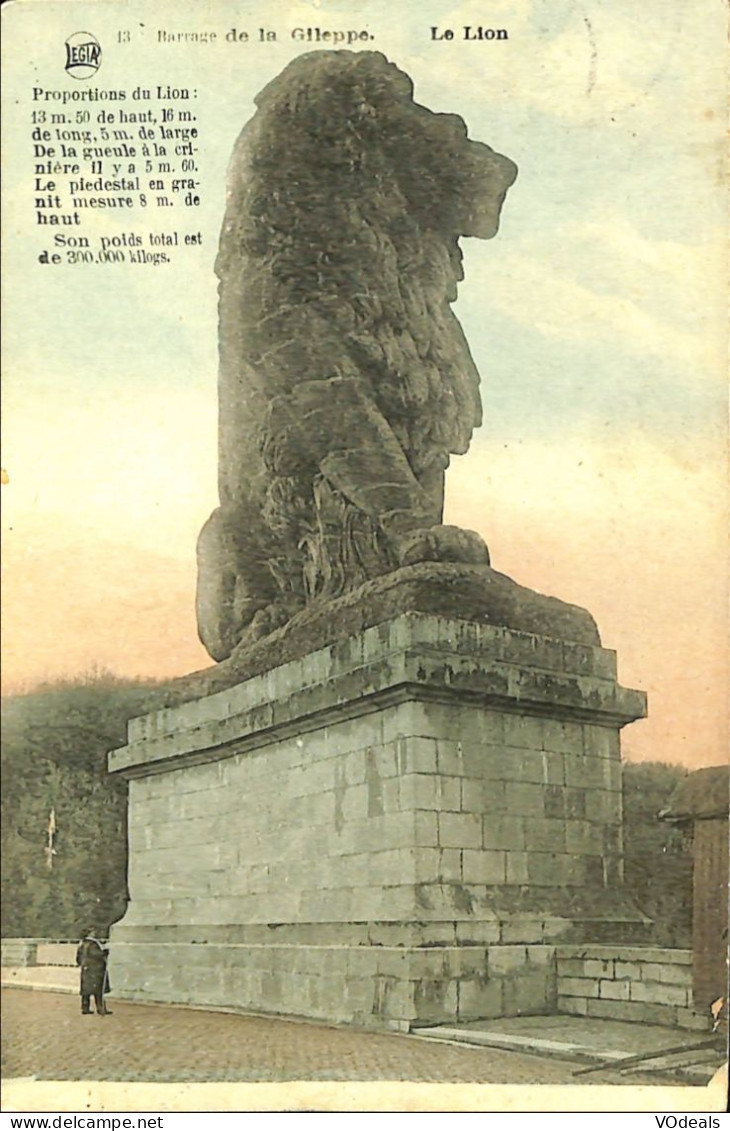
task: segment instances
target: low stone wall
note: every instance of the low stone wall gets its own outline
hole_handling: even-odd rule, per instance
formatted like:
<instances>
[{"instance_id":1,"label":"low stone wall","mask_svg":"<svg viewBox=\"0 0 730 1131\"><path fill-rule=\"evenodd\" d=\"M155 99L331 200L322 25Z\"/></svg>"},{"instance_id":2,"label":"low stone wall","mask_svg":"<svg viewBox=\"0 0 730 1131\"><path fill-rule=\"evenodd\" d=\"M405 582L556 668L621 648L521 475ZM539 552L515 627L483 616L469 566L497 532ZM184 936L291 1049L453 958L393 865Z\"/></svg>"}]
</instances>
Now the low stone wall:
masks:
<instances>
[{"instance_id":1,"label":"low stone wall","mask_svg":"<svg viewBox=\"0 0 730 1131\"><path fill-rule=\"evenodd\" d=\"M525 1014L546 1014L555 1012L555 948L550 946L408 945L327 945L302 942L264 943L135 944L133 950L136 961L133 971L125 971L124 996L140 1001L172 1001L222 1007L235 1003L238 1007L370 1027L383 1025L395 1029Z\"/></svg>"},{"instance_id":2,"label":"low stone wall","mask_svg":"<svg viewBox=\"0 0 730 1131\"><path fill-rule=\"evenodd\" d=\"M691 1029L707 1030L711 1021L692 1010L692 951L682 949L618 946L577 946L561 945L556 950L558 1012L590 1017L668 1025Z\"/></svg>"},{"instance_id":3,"label":"low stone wall","mask_svg":"<svg viewBox=\"0 0 730 1131\"><path fill-rule=\"evenodd\" d=\"M76 967L76 952L78 945L77 941L24 938L6 938L1 940L0 965L4 968L16 968L42 966Z\"/></svg>"},{"instance_id":4,"label":"low stone wall","mask_svg":"<svg viewBox=\"0 0 730 1131\"><path fill-rule=\"evenodd\" d=\"M38 942L36 964L47 966L76 966L76 953L78 946L78 942L60 942L44 940Z\"/></svg>"},{"instance_id":5,"label":"low stone wall","mask_svg":"<svg viewBox=\"0 0 730 1131\"><path fill-rule=\"evenodd\" d=\"M36 965L38 940L22 938L5 938L0 941L0 965L4 968L9 967L16 968Z\"/></svg>"}]
</instances>

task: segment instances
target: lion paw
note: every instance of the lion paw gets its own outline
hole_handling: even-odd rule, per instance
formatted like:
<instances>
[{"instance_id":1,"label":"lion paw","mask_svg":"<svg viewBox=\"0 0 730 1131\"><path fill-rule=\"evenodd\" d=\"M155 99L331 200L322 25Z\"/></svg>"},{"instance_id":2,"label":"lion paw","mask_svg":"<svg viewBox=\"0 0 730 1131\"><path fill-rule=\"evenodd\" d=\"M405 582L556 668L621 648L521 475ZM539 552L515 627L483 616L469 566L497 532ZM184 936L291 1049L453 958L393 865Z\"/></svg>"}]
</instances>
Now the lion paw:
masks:
<instances>
[{"instance_id":1,"label":"lion paw","mask_svg":"<svg viewBox=\"0 0 730 1131\"><path fill-rule=\"evenodd\" d=\"M438 525L428 528L421 528L410 532L399 539L397 550L399 565L404 566L426 561L455 562L464 564L489 565L490 561L488 548L480 535L475 532L449 525Z\"/></svg>"}]
</instances>

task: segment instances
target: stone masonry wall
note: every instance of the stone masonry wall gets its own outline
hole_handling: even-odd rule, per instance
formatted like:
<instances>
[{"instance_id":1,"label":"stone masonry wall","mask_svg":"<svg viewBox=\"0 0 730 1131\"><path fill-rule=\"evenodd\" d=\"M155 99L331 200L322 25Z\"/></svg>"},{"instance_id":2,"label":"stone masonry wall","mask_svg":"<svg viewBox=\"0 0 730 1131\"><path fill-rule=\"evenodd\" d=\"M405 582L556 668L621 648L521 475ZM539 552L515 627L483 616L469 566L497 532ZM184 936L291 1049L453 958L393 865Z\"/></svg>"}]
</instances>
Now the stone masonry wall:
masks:
<instances>
[{"instance_id":1,"label":"stone masonry wall","mask_svg":"<svg viewBox=\"0 0 730 1131\"><path fill-rule=\"evenodd\" d=\"M710 1019L692 1011L692 951L680 949L616 946L559 946L556 951L558 1007L560 1012L583 1016L668 1025L701 1030L710 1028Z\"/></svg>"},{"instance_id":2,"label":"stone masonry wall","mask_svg":"<svg viewBox=\"0 0 730 1131\"><path fill-rule=\"evenodd\" d=\"M355 720L347 720L207 764L176 769L130 783L129 885L132 904L126 922L263 923L486 919L494 922L479 941L539 942L560 934L568 925L560 910L561 888L606 888L620 879L620 782L617 737L600 727L518 716L479 707L410 701ZM509 937L503 940L489 893L498 887L516 890L528 884L539 905L541 888L557 892L556 900L543 898L543 909L515 917ZM555 930L536 936L535 928L552 917Z\"/></svg>"},{"instance_id":3,"label":"stone masonry wall","mask_svg":"<svg viewBox=\"0 0 730 1131\"><path fill-rule=\"evenodd\" d=\"M215 1006L233 1005L275 1014L296 1015L343 1023L404 1029L421 1025L555 1011L555 947L543 946L414 946L374 943L327 945L307 942L281 943L270 940L260 944L145 942L133 944L134 970L125 971L121 988L112 967L112 983L117 993L140 1000L190 1002ZM384 935L373 929L372 938Z\"/></svg>"},{"instance_id":4,"label":"stone masonry wall","mask_svg":"<svg viewBox=\"0 0 730 1131\"><path fill-rule=\"evenodd\" d=\"M111 934L111 979L116 992L149 999L224 1004L365 1023L368 1019L402 1025L548 1011L556 1005L554 946L557 939L595 937L596 924L622 931L642 918L622 900L621 876L619 725L643 707L635 694L616 687L614 657L599 648L565 644L491 627L410 616L366 631L362 636L200 700L132 722L129 746L111 755L111 764L129 775L129 908Z\"/></svg>"}]
</instances>

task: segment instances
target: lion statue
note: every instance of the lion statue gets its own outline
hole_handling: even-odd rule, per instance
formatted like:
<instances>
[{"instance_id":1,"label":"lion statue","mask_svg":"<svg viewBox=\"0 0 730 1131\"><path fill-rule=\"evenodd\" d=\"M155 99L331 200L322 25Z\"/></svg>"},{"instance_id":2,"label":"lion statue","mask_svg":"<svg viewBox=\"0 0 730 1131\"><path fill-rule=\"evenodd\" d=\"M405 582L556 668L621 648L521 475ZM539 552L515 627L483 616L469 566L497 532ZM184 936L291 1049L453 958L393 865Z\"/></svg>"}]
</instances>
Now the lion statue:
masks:
<instances>
[{"instance_id":1,"label":"lion statue","mask_svg":"<svg viewBox=\"0 0 730 1131\"><path fill-rule=\"evenodd\" d=\"M236 142L229 169L226 208L216 266L219 283L219 505L199 536L197 609L200 638L215 661L285 623L309 602L336 597L372 578L415 562L443 561L490 564L486 546L478 534L442 524L445 471L451 454L464 453L481 418L479 376L452 306L462 274L459 236L492 237L497 233L501 204L518 171L511 161L472 139L459 116L434 113L414 102L411 79L377 52L321 51L296 58L256 99L257 111Z\"/></svg>"}]
</instances>

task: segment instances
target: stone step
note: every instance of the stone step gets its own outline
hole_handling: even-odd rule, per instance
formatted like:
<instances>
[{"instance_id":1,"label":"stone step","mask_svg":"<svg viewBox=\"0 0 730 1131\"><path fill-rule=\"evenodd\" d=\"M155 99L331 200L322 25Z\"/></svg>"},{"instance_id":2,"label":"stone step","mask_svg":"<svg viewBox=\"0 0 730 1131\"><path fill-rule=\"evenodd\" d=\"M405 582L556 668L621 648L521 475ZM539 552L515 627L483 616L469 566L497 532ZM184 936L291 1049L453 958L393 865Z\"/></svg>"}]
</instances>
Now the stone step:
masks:
<instances>
[{"instance_id":1,"label":"stone step","mask_svg":"<svg viewBox=\"0 0 730 1131\"><path fill-rule=\"evenodd\" d=\"M443 1026L419 1027L413 1031L413 1035L439 1040L501 1049L520 1052L533 1052L554 1057L581 1060L614 1060L619 1061L625 1057L626 1053L606 1048L589 1048L576 1042L552 1040L534 1035L524 1036L516 1034Z\"/></svg>"}]
</instances>

